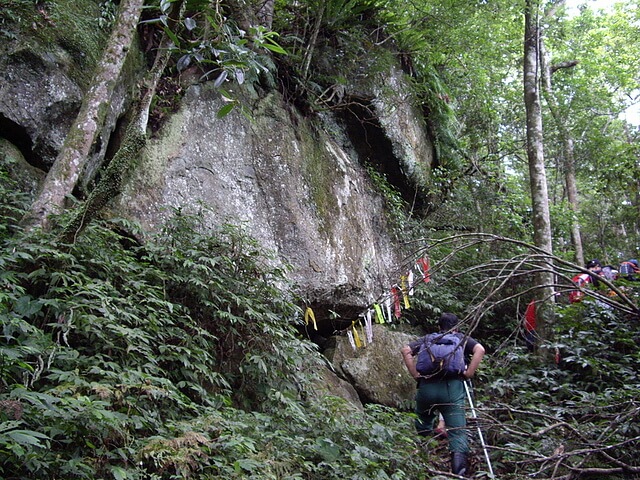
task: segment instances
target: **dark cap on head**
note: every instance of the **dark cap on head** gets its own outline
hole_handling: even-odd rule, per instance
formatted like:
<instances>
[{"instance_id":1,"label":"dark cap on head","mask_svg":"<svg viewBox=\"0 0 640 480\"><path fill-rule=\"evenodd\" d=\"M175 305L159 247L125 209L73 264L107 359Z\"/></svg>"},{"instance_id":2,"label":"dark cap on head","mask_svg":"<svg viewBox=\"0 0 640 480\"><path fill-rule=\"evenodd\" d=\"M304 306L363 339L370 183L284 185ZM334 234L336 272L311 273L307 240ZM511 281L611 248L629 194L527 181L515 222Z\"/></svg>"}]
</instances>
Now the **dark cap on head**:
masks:
<instances>
[{"instance_id":1,"label":"dark cap on head","mask_svg":"<svg viewBox=\"0 0 640 480\"><path fill-rule=\"evenodd\" d=\"M442 331L447 331L451 330L457 326L459 322L458 318L455 314L449 313L443 313L439 320L439 326Z\"/></svg>"},{"instance_id":2,"label":"dark cap on head","mask_svg":"<svg viewBox=\"0 0 640 480\"><path fill-rule=\"evenodd\" d=\"M594 259L587 262L586 267L587 269L595 267L602 267L600 262L598 259Z\"/></svg>"}]
</instances>

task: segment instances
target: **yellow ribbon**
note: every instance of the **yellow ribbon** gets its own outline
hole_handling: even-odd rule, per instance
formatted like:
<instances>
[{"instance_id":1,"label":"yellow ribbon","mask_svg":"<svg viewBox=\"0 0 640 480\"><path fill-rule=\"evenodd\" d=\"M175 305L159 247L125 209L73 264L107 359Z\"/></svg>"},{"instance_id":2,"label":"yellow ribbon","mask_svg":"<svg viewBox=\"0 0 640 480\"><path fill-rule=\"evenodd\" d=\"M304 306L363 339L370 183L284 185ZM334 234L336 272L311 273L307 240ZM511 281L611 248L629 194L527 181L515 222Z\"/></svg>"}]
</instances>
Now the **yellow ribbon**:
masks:
<instances>
[{"instance_id":1,"label":"yellow ribbon","mask_svg":"<svg viewBox=\"0 0 640 480\"><path fill-rule=\"evenodd\" d=\"M383 314L380 306L378 303L374 303L374 306L373 304L376 314L376 323L383 324L381 323L385 323Z\"/></svg>"},{"instance_id":2,"label":"yellow ribbon","mask_svg":"<svg viewBox=\"0 0 640 480\"><path fill-rule=\"evenodd\" d=\"M402 275L404 276L401 276L401 290L403 297L405 309L410 309L410 307L407 288L407 276Z\"/></svg>"},{"instance_id":3,"label":"yellow ribbon","mask_svg":"<svg viewBox=\"0 0 640 480\"><path fill-rule=\"evenodd\" d=\"M359 335L355 326L355 322L353 322L352 325L352 329L356 346L358 348L362 347L362 343L360 339Z\"/></svg>"},{"instance_id":4,"label":"yellow ribbon","mask_svg":"<svg viewBox=\"0 0 640 480\"><path fill-rule=\"evenodd\" d=\"M314 330L318 330L315 317L313 310L309 307L306 308L304 319L305 317L305 325L309 325L309 318L313 322Z\"/></svg>"}]
</instances>

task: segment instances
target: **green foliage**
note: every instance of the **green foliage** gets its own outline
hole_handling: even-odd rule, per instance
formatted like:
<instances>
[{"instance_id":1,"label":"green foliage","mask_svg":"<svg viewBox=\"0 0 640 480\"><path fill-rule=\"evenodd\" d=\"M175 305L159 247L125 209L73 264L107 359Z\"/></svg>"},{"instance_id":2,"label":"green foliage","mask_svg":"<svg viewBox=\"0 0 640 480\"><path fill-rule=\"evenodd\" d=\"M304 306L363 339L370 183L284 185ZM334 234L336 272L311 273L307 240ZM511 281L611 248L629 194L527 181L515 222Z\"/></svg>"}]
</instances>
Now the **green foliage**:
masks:
<instances>
[{"instance_id":1,"label":"green foliage","mask_svg":"<svg viewBox=\"0 0 640 480\"><path fill-rule=\"evenodd\" d=\"M10 2L6 1L0 2L0 35L7 41L15 40L17 37L15 29L17 25L19 26L30 19L33 10L34 0L23 0L15 1Z\"/></svg>"},{"instance_id":2,"label":"green foliage","mask_svg":"<svg viewBox=\"0 0 640 480\"><path fill-rule=\"evenodd\" d=\"M379 6L379 2L370 0L341 0L319 1L316 0L300 4L284 1L277 1L275 9L279 13L274 18L274 26L281 34L282 43L290 54L287 58L278 58L281 67L279 73L298 102L308 102L310 109L321 110L339 105L341 100L327 100L324 96L335 86L343 86L345 79L352 76L354 67L361 68L365 66L370 74L380 60L380 55L373 55L371 50L375 47L370 33L376 26L376 22L372 17Z\"/></svg>"},{"instance_id":3,"label":"green foliage","mask_svg":"<svg viewBox=\"0 0 640 480\"><path fill-rule=\"evenodd\" d=\"M162 232L141 244L134 239L144 236L136 226L122 220L91 224L72 245L57 244L54 234L36 232L25 236L16 224L23 202L5 173L0 178L3 218L0 287L0 476L35 479L62 478L163 479L178 478L308 478L415 478L423 472L428 453L417 449L411 416L373 405L363 412L339 398L305 399L309 383L317 381L312 373L301 374L320 361L313 346L295 335L294 325L301 313L292 301L283 270L274 267L255 242L237 228L225 227L215 235L204 234L201 216L176 211Z\"/></svg>"},{"instance_id":4,"label":"green foliage","mask_svg":"<svg viewBox=\"0 0 640 480\"><path fill-rule=\"evenodd\" d=\"M245 32L230 15L226 15L217 3L205 2L187 2L185 15L175 13L175 5L180 3L170 0L162 0L159 5L159 17L143 23L160 23L164 32L171 40L178 57L175 65L177 72L181 73L194 66L200 74L200 81L213 80L214 85L228 102L218 113L219 118L225 116L241 103L231 89L223 86L232 82L252 92L258 83L274 84L273 74L276 68L271 56L273 54L286 55L286 51L278 42L278 34L260 25L251 25ZM178 18L175 22L171 18Z\"/></svg>"},{"instance_id":5,"label":"green foliage","mask_svg":"<svg viewBox=\"0 0 640 480\"><path fill-rule=\"evenodd\" d=\"M4 227L2 231L0 316L4 328L0 353L2 442L0 468L6 474L21 464L23 473L42 479L60 473L91 478L114 467L136 463L136 443L148 436L165 433L169 423L188 419L208 408L229 403L232 383L235 393L245 406L262 403L271 387L287 391L295 388L300 359L314 349L294 336L292 322L298 310L281 291L284 271L270 268L255 244L236 229L228 228L215 237L197 233L197 218L177 213L162 236L141 245L119 232L136 229L124 222L90 226L74 245L57 245L55 237L38 232L27 236L15 231L20 197L12 193L3 196ZM12 186L3 175L3 193L11 193Z\"/></svg>"},{"instance_id":6,"label":"green foliage","mask_svg":"<svg viewBox=\"0 0 640 480\"><path fill-rule=\"evenodd\" d=\"M462 163L459 153L459 143L460 125L450 102L449 94L441 78L431 64L424 66L416 71L414 84L418 97L423 105L425 112L425 118L429 128L436 151L436 162L439 167L452 175L461 169Z\"/></svg>"},{"instance_id":7,"label":"green foliage","mask_svg":"<svg viewBox=\"0 0 640 480\"><path fill-rule=\"evenodd\" d=\"M616 263L626 256L633 257L637 251L638 223L638 211L637 184L633 179L637 177L637 125L629 125L619 116L634 100L638 84L637 72L640 65L636 42L631 40L639 35L636 20L637 5L632 2L621 2L611 13L597 13L588 8L582 9L579 15L571 19L555 20L547 31L547 44L554 56L553 62L578 61L574 67L557 70L553 75L555 96L563 122L575 142L576 173L580 205L579 219L581 224L586 256L600 258L609 263ZM563 185L551 186L559 191L556 203L561 204ZM547 122L549 132L544 135L553 139L552 122ZM554 153L554 142L549 142L552 156L562 156Z\"/></svg>"},{"instance_id":8,"label":"green foliage","mask_svg":"<svg viewBox=\"0 0 640 480\"><path fill-rule=\"evenodd\" d=\"M401 65L405 59L410 64L408 78L419 107L423 109L426 123L436 150L436 163L451 175L458 173L462 163L459 151L458 135L460 130L447 89L432 60L421 55L417 61L413 55L421 51L425 30L422 25L413 24L408 27L406 16L411 16L413 6L372 0L333 0L298 4L288 2L279 2L281 14L274 19L283 41L291 55L279 62L284 66L279 71L283 83L298 104L312 111L351 109L351 103L363 108L369 108L357 94L354 99L346 96L363 81L378 87L385 84L384 79L389 77L392 67ZM421 190L434 189L435 185L420 185Z\"/></svg>"},{"instance_id":9,"label":"green foliage","mask_svg":"<svg viewBox=\"0 0 640 480\"><path fill-rule=\"evenodd\" d=\"M105 0L100 3L100 16L98 19L98 24L101 28L105 28L113 25L115 21L117 14L117 10L118 6L111 0Z\"/></svg>"},{"instance_id":10,"label":"green foliage","mask_svg":"<svg viewBox=\"0 0 640 480\"><path fill-rule=\"evenodd\" d=\"M158 436L152 439L143 450L145 462L157 464L160 468L178 471L185 478L192 478L198 473L200 478L250 479L287 479L304 478L308 479L351 478L413 478L424 471L425 454L416 449L410 417L385 408L373 405L363 412L355 410L342 399L334 397L325 397L321 400L303 404L283 397L273 397L279 408L270 415L256 412L244 412L232 409L210 410L190 424L178 426L184 433L171 439ZM196 473L195 465L202 469ZM192 432L203 432L197 435Z\"/></svg>"},{"instance_id":11,"label":"green foliage","mask_svg":"<svg viewBox=\"0 0 640 480\"><path fill-rule=\"evenodd\" d=\"M0 168L0 195L3 200L0 204L0 240L8 237L15 231L18 221L22 216L29 203L28 195L22 192L15 181L9 177L8 173L4 168ZM0 154L3 154L2 149L0 145Z\"/></svg>"},{"instance_id":12,"label":"green foliage","mask_svg":"<svg viewBox=\"0 0 640 480\"><path fill-rule=\"evenodd\" d=\"M409 207L396 188L387 180L386 176L377 171L372 165L367 165L367 172L374 186L385 202L385 212L387 221L398 237L402 236L409 227L408 214Z\"/></svg>"},{"instance_id":13,"label":"green foliage","mask_svg":"<svg viewBox=\"0 0 640 480\"><path fill-rule=\"evenodd\" d=\"M637 449L639 429L638 422L637 396L639 385L636 365L638 360L637 339L640 332L636 320L619 315L595 302L589 301L559 309L556 317L555 334L557 342L544 348L558 349L558 364L547 365L538 357L526 353L520 342L506 341L488 361L487 386L485 390L485 408L490 416L500 422L489 428L490 443L507 446L494 454L494 459L501 465L519 465L523 468L542 468L541 473L554 468L557 475L566 473L565 465L572 464L578 469L592 467L604 469L624 464L637 468L637 459L632 452ZM554 450L566 454L563 458L557 457L553 465L539 462L535 459L554 455ZM512 476L505 474L504 478L519 478L513 471Z\"/></svg>"},{"instance_id":14,"label":"green foliage","mask_svg":"<svg viewBox=\"0 0 640 480\"><path fill-rule=\"evenodd\" d=\"M272 388L294 388L295 375L287 375L296 371L302 356L310 352L310 346L293 337L293 319L299 317L299 310L291 303L285 278L286 270L272 267L276 260L264 255L256 241L247 237L239 229L230 226L222 229L216 237L201 233L204 229L199 217L176 212L173 224L168 226L157 239L161 257L158 261L164 271L172 272L166 289L173 299L203 321L207 331L219 339L228 339L219 343L218 354L229 370L225 370L227 377L233 381L251 381L254 395ZM234 371L237 367L242 375L242 379L236 379ZM170 257L166 252L175 252Z\"/></svg>"}]
</instances>

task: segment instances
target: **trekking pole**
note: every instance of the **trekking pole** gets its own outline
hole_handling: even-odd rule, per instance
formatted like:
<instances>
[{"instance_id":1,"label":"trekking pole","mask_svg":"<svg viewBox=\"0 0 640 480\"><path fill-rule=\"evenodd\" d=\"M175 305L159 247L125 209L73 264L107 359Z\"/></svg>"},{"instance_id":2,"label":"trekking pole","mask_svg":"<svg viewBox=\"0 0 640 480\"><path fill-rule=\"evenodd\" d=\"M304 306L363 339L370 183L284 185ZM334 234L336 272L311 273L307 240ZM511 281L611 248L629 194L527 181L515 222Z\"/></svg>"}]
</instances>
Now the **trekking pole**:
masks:
<instances>
[{"instance_id":1,"label":"trekking pole","mask_svg":"<svg viewBox=\"0 0 640 480\"><path fill-rule=\"evenodd\" d=\"M484 454L487 464L490 476L490 478L495 478L493 471L492 466L482 431L477 421L478 417L473 402L470 390L470 380L464 380L464 385L467 397L469 403L473 418L476 419L476 426L481 445L483 449Z\"/></svg>"}]
</instances>

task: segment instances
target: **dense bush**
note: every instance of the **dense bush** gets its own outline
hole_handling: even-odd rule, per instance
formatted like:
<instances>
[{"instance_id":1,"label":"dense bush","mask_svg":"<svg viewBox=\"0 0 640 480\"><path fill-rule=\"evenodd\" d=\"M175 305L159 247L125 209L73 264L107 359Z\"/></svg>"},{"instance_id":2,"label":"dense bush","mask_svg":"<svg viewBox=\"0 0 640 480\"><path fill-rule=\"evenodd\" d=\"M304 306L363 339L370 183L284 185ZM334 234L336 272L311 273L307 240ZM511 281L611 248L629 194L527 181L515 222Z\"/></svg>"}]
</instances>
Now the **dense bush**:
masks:
<instances>
[{"instance_id":1,"label":"dense bush","mask_svg":"<svg viewBox=\"0 0 640 480\"><path fill-rule=\"evenodd\" d=\"M589 301L559 309L555 329L556 364L546 364L517 345L503 345L490 362L492 366L486 392L494 399L486 407L487 418L493 419L487 425L492 443L500 446L493 455L497 464L503 467L507 465L510 472L501 478L518 478L526 472L536 471L539 478L597 478L601 479L638 478L640 468L636 454L640 438L638 393L640 386L637 372L639 327L636 319L627 318L595 301Z\"/></svg>"}]
</instances>

